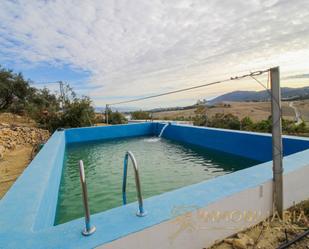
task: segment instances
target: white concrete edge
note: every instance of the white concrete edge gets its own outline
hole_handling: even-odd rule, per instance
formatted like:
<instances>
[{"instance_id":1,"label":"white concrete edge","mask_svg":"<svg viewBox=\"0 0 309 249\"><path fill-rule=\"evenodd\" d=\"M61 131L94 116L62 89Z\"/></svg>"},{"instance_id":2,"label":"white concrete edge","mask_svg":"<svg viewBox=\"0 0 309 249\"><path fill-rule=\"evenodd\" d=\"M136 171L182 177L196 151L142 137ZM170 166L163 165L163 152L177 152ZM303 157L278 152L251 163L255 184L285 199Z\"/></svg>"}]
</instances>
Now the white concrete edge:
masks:
<instances>
[{"instance_id":1,"label":"white concrete edge","mask_svg":"<svg viewBox=\"0 0 309 249\"><path fill-rule=\"evenodd\" d=\"M197 211L189 212L184 215L180 216L175 215L175 219L170 220L100 246L97 248L104 249L129 249L133 248L154 249L160 248L169 249L199 249L211 246L216 242L221 240L238 232L253 226L268 217L272 214L272 181L270 180L256 187L245 190L215 202ZM293 205L309 198L309 183L308 179L309 171L309 164L299 169L284 175L284 207L288 208ZM178 208L191 208L189 207L175 207L176 213Z\"/></svg>"}]
</instances>

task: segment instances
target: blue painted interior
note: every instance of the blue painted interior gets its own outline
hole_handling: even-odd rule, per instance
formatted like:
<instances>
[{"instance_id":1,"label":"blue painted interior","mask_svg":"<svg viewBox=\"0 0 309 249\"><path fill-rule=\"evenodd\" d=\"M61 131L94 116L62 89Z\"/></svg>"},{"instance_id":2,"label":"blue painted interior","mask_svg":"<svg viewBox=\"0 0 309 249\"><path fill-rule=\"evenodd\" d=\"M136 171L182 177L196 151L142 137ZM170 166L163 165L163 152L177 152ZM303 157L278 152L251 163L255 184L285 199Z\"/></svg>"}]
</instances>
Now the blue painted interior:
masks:
<instances>
[{"instance_id":1,"label":"blue painted interior","mask_svg":"<svg viewBox=\"0 0 309 249\"><path fill-rule=\"evenodd\" d=\"M77 219L67 223L56 226L53 225L54 221L66 143L72 143L132 136L157 135L160 131L163 125L159 123L144 123L138 124L122 125L103 127L70 129L54 133L47 143L0 202L0 248L92 248L173 218L171 212L174 207L182 205L194 207L194 209L204 207L215 201L248 188L256 186L272 178L271 146L271 135L263 134L179 125L171 125L165 130L163 137L170 139L194 144L235 154L266 162L256 166L179 189L146 199L144 205L148 212L147 216L142 218L135 216L137 208L137 203L132 203L128 205L112 209L92 216L92 222L97 226L97 232L89 237L83 237L80 232L84 225L83 219ZM289 136L283 138L284 152L284 167L286 173L308 165L309 147L309 139Z\"/></svg>"},{"instance_id":2,"label":"blue painted interior","mask_svg":"<svg viewBox=\"0 0 309 249\"><path fill-rule=\"evenodd\" d=\"M197 145L245 157L264 162L267 161L272 160L272 143L270 134L247 132L231 130L211 128L182 125L171 125L164 131L164 137L169 139ZM304 150L308 148L308 139L301 139L298 137L284 136L283 141L283 151L285 156ZM157 123L156 134L158 134L164 125L164 124Z\"/></svg>"},{"instance_id":3,"label":"blue painted interior","mask_svg":"<svg viewBox=\"0 0 309 249\"><path fill-rule=\"evenodd\" d=\"M67 145L70 143L83 142L100 140L109 139L140 136L149 135L155 135L155 130L153 129L154 125L153 123L143 123L139 124L117 125L110 126L100 127L77 128L75 129L70 129L66 130L65 135Z\"/></svg>"}]
</instances>

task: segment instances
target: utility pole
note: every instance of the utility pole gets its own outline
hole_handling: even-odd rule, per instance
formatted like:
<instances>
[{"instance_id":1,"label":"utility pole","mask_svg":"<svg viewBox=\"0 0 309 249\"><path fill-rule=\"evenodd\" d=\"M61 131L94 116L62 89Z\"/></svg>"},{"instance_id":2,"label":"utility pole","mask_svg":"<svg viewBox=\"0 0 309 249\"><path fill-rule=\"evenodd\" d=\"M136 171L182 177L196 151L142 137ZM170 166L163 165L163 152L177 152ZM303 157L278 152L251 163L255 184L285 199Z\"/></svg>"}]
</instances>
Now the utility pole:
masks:
<instances>
[{"instance_id":1,"label":"utility pole","mask_svg":"<svg viewBox=\"0 0 309 249\"><path fill-rule=\"evenodd\" d=\"M105 112L105 117L106 123L107 125L109 121L108 118L108 112L109 108L107 103L106 105Z\"/></svg>"},{"instance_id":2,"label":"utility pole","mask_svg":"<svg viewBox=\"0 0 309 249\"><path fill-rule=\"evenodd\" d=\"M282 132L281 109L281 99L280 80L280 76L279 67L275 67L270 69L271 89L271 96L272 124L272 144L273 166L273 198L275 210L273 211L277 212L281 218L283 214L283 168L282 159L283 155L282 150Z\"/></svg>"},{"instance_id":3,"label":"utility pole","mask_svg":"<svg viewBox=\"0 0 309 249\"><path fill-rule=\"evenodd\" d=\"M64 91L63 82L61 81L59 81L60 94L61 104L61 109L63 112L64 108L64 100L65 96L64 95Z\"/></svg>"}]
</instances>

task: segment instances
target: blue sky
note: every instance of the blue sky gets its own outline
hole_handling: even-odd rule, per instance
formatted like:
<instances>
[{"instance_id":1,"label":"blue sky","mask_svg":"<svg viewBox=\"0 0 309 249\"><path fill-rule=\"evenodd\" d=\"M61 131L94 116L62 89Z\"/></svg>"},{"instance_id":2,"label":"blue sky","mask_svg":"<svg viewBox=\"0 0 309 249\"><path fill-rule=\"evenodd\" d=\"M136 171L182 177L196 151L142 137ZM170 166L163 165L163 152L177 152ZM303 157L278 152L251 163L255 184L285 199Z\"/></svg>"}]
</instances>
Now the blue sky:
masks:
<instances>
[{"instance_id":1,"label":"blue sky","mask_svg":"<svg viewBox=\"0 0 309 249\"><path fill-rule=\"evenodd\" d=\"M34 83L51 82L58 81L60 80L80 83L87 82L90 75L90 73L88 72L71 68L69 65L64 65L60 66L50 65L47 63L40 63L32 68L32 66L15 64L12 60L8 62L2 62L1 65L6 68L9 68L17 72L22 72L26 79L31 79Z\"/></svg>"},{"instance_id":2,"label":"blue sky","mask_svg":"<svg viewBox=\"0 0 309 249\"><path fill-rule=\"evenodd\" d=\"M48 82L61 80L70 83L79 94L88 94L94 101L95 105L102 106L111 102L173 90L245 73L252 70L263 69L273 66L280 66L283 80L281 85L295 87L309 85L309 77L305 77L309 71L309 0L232 0L172 0L166 1L160 0L148 1L144 0L126 1L101 0L65 1L12 1L2 0L0 11L0 64L23 74L35 82ZM191 104L201 98L209 98L234 90L261 90L258 85L247 80L212 87L132 104L140 108L161 107ZM47 86L54 90L57 84L51 84ZM260 79L266 81L265 77Z\"/></svg>"}]
</instances>

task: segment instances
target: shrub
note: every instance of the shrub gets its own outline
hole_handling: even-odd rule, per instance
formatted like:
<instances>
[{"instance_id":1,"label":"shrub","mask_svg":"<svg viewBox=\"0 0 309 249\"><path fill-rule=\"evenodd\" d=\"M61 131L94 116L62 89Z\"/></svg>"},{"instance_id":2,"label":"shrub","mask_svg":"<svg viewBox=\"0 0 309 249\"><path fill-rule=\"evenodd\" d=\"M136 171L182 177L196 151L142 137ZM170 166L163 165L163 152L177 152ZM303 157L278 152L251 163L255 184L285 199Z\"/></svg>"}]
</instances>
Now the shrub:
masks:
<instances>
[{"instance_id":1,"label":"shrub","mask_svg":"<svg viewBox=\"0 0 309 249\"><path fill-rule=\"evenodd\" d=\"M123 124L127 123L127 120L123 114L117 111L116 112L112 112L110 109L108 116L109 114L108 118L109 120L109 124Z\"/></svg>"},{"instance_id":2,"label":"shrub","mask_svg":"<svg viewBox=\"0 0 309 249\"><path fill-rule=\"evenodd\" d=\"M132 119L139 120L147 120L151 119L151 114L148 112L140 110L141 111L136 111L131 113Z\"/></svg>"},{"instance_id":3,"label":"shrub","mask_svg":"<svg viewBox=\"0 0 309 249\"><path fill-rule=\"evenodd\" d=\"M229 129L240 129L240 122L237 116L230 114L216 113L214 117L210 120L209 125L209 126L213 127Z\"/></svg>"},{"instance_id":4,"label":"shrub","mask_svg":"<svg viewBox=\"0 0 309 249\"><path fill-rule=\"evenodd\" d=\"M240 121L241 127L241 129L244 130L249 131L253 129L253 126L254 124L250 117L245 117Z\"/></svg>"}]
</instances>

